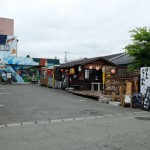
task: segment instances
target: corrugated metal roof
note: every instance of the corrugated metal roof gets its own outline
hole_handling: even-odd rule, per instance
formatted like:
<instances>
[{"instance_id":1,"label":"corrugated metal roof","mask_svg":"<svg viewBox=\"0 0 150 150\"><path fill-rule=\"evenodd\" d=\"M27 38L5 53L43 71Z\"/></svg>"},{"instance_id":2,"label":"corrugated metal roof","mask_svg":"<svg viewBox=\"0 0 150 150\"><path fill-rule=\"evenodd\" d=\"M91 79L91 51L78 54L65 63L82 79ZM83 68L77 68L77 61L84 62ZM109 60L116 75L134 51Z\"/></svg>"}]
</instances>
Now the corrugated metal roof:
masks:
<instances>
[{"instance_id":1,"label":"corrugated metal roof","mask_svg":"<svg viewBox=\"0 0 150 150\"><path fill-rule=\"evenodd\" d=\"M105 56L102 57L104 58L110 61L110 60L118 57L124 54L125 53L116 53L118 54L114 54Z\"/></svg>"},{"instance_id":2,"label":"corrugated metal roof","mask_svg":"<svg viewBox=\"0 0 150 150\"><path fill-rule=\"evenodd\" d=\"M59 67L63 67L61 68L65 67L63 68L67 67L71 67L75 66L84 65L93 61L95 61L101 59L113 65L116 65L114 63L108 60L103 57L96 57L94 58L86 58L82 59L69 62L65 63L60 65Z\"/></svg>"},{"instance_id":3,"label":"corrugated metal roof","mask_svg":"<svg viewBox=\"0 0 150 150\"><path fill-rule=\"evenodd\" d=\"M120 56L115 59L111 60L111 62L115 63L117 65L125 65L133 63L134 59L134 57L127 55L129 54L124 53L124 54Z\"/></svg>"},{"instance_id":4,"label":"corrugated metal roof","mask_svg":"<svg viewBox=\"0 0 150 150\"><path fill-rule=\"evenodd\" d=\"M93 61L101 59L111 64L116 65L124 65L131 64L133 62L134 58L135 57L132 57L125 53L117 53L119 54L114 54L101 57L87 58L85 58L78 60L71 61L60 65L60 67L64 68L67 67L71 67L75 66L82 65L89 63Z\"/></svg>"}]
</instances>

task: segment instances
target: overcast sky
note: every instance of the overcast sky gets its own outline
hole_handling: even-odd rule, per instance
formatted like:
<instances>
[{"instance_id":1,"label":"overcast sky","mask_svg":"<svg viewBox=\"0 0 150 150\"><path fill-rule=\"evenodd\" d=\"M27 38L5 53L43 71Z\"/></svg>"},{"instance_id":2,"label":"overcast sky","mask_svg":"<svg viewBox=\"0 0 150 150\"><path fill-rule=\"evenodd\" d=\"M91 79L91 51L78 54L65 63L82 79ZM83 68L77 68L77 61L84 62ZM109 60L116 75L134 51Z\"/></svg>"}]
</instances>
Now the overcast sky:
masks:
<instances>
[{"instance_id":1,"label":"overcast sky","mask_svg":"<svg viewBox=\"0 0 150 150\"><path fill-rule=\"evenodd\" d=\"M146 26L149 27L150 23L150 0L23 0L0 0L1 9L0 12L0 17L14 19L14 34L18 37L19 41L18 46L18 56L24 57L29 54L31 57L35 57L54 58L55 56L63 62L65 55L65 51L67 51L67 58L68 60L81 58L86 57L94 57L124 52L124 48L127 44L131 43L129 31L137 27L142 27Z\"/></svg>"}]
</instances>

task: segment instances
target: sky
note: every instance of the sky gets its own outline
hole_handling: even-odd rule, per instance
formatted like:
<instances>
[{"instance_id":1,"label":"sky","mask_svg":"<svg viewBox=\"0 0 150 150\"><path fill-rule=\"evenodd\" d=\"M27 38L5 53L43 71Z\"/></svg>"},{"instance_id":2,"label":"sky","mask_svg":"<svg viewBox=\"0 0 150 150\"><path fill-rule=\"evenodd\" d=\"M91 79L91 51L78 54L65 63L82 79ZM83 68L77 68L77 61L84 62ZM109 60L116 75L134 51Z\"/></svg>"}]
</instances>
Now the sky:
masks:
<instances>
[{"instance_id":1,"label":"sky","mask_svg":"<svg viewBox=\"0 0 150 150\"><path fill-rule=\"evenodd\" d=\"M1 9L0 12L0 17L14 19L14 35L16 35L19 41L18 44L18 57L26 57L28 54L30 57L45 58L55 59L54 58L60 59L60 63L64 63L65 53L66 52L66 56L68 61L87 57L87 58L107 55L125 52L124 47L132 42L130 37L131 33L129 31L138 27L149 27L150 23L150 0L23 0L25 1L17 0L0 0Z\"/></svg>"}]
</instances>

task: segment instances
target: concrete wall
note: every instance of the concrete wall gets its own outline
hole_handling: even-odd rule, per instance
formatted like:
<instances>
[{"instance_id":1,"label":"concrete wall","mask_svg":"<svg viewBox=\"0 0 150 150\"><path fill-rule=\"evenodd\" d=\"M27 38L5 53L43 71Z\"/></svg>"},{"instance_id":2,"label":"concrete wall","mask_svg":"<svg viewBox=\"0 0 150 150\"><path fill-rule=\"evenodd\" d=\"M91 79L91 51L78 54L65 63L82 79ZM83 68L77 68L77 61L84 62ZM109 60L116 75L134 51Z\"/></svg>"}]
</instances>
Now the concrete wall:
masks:
<instances>
[{"instance_id":1,"label":"concrete wall","mask_svg":"<svg viewBox=\"0 0 150 150\"><path fill-rule=\"evenodd\" d=\"M1 18L0 16L0 34L13 36L14 34L14 20L13 19Z\"/></svg>"}]
</instances>

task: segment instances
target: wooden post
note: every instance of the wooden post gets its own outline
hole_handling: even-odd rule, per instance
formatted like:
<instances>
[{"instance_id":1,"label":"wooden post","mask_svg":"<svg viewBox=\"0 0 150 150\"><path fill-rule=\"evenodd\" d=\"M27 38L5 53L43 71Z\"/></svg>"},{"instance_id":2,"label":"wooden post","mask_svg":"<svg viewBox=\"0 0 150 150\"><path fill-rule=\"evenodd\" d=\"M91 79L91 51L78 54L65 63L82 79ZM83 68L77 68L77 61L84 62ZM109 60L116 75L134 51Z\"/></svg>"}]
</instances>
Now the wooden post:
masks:
<instances>
[{"instance_id":1,"label":"wooden post","mask_svg":"<svg viewBox=\"0 0 150 150\"><path fill-rule=\"evenodd\" d=\"M104 95L105 83L106 78L105 73L105 67L103 67L102 70L102 85L103 86L102 89L103 87L102 92Z\"/></svg>"},{"instance_id":2,"label":"wooden post","mask_svg":"<svg viewBox=\"0 0 150 150\"><path fill-rule=\"evenodd\" d=\"M134 81L135 93L138 93L138 80L135 79Z\"/></svg>"}]
</instances>

